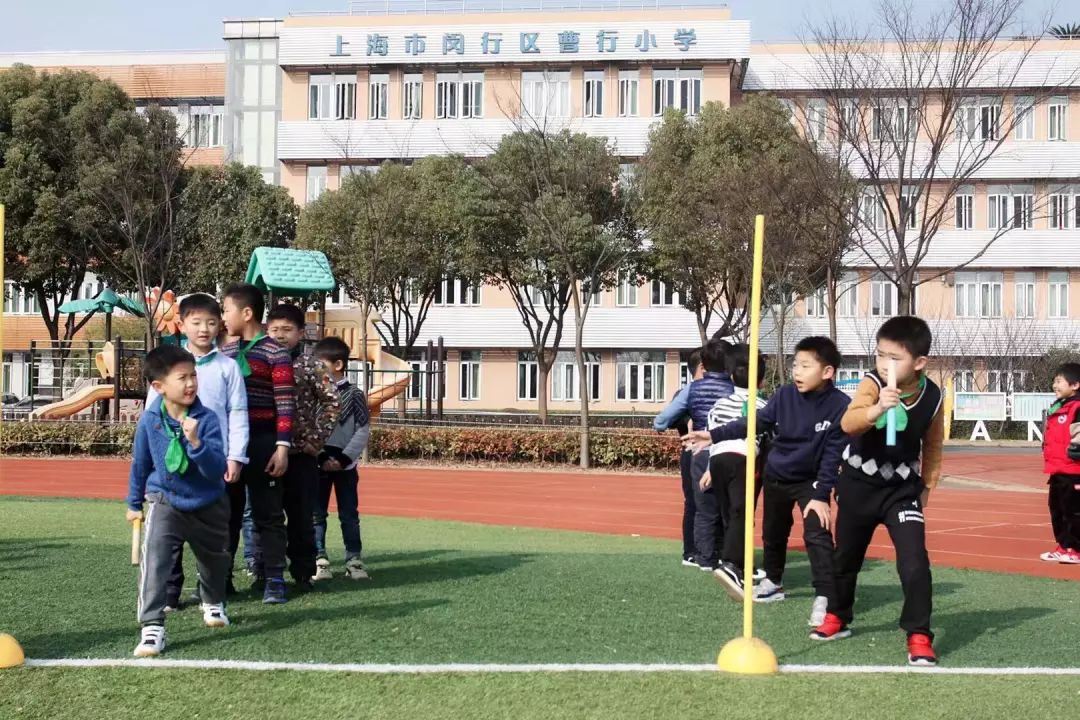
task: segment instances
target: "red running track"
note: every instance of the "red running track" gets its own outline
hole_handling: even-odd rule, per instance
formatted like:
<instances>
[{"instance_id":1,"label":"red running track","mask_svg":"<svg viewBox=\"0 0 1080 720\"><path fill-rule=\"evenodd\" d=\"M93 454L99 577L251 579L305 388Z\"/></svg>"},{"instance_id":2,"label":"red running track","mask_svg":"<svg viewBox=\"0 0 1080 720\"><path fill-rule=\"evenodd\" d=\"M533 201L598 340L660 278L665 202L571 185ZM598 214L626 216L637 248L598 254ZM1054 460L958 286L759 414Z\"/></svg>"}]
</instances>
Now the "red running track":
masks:
<instances>
[{"instance_id":1,"label":"red running track","mask_svg":"<svg viewBox=\"0 0 1080 720\"><path fill-rule=\"evenodd\" d=\"M403 467L367 466L361 472L361 510L364 514L451 520L489 524L562 529L624 535L632 534L678 539L682 501L677 478L652 475ZM935 565L1018 573L1064 579L1080 579L1080 567L1039 562L1038 554L1052 547L1044 493L996 490L941 488L933 493L927 512L930 554ZM0 495L122 499L126 493L127 461L114 459L4 458L0 460ZM945 470L952 475L980 479L986 468L996 468L994 481L1034 486L1041 470L1038 454L1000 454L948 453ZM869 554L874 558L893 559L892 548L883 530L876 535Z\"/></svg>"}]
</instances>

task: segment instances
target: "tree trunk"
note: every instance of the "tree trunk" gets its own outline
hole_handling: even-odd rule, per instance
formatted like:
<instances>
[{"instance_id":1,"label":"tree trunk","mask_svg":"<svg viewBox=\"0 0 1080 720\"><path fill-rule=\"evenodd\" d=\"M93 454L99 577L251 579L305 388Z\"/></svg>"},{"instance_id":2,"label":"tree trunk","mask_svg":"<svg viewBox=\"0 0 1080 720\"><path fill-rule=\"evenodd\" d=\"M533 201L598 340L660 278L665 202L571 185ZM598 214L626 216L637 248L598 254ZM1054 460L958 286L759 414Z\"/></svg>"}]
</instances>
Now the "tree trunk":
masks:
<instances>
[{"instance_id":1,"label":"tree trunk","mask_svg":"<svg viewBox=\"0 0 1080 720\"><path fill-rule=\"evenodd\" d=\"M702 348L708 342L707 327L700 311L695 313L695 317L697 325Z\"/></svg>"},{"instance_id":2,"label":"tree trunk","mask_svg":"<svg viewBox=\"0 0 1080 720\"><path fill-rule=\"evenodd\" d=\"M581 468L586 469L590 467L589 400L588 387L588 378L585 371L583 340L583 332L585 320L585 315L581 306L580 294L576 285L571 289L575 315L575 360L579 377L580 415L579 424L580 458L579 463Z\"/></svg>"},{"instance_id":3,"label":"tree trunk","mask_svg":"<svg viewBox=\"0 0 1080 720\"><path fill-rule=\"evenodd\" d=\"M537 351L537 392L538 412L539 420L542 425L546 425L548 421L548 395L546 391L550 369L553 364L554 358L548 363L546 351L543 347L539 347Z\"/></svg>"},{"instance_id":4,"label":"tree trunk","mask_svg":"<svg viewBox=\"0 0 1080 720\"><path fill-rule=\"evenodd\" d=\"M371 374L368 370L368 363L373 363L372 358L368 358L367 351L369 335L368 329L370 309L370 303L365 299L361 305L362 318L361 325L362 358L363 364L363 388L365 401L372 387L372 381ZM366 464L369 460L369 452L366 443L361 458L361 462Z\"/></svg>"},{"instance_id":5,"label":"tree trunk","mask_svg":"<svg viewBox=\"0 0 1080 720\"><path fill-rule=\"evenodd\" d=\"M838 343L837 332L837 315L838 289L837 280L831 267L827 268L826 285L826 305L829 327L829 334L830 338L834 343Z\"/></svg>"},{"instance_id":6,"label":"tree trunk","mask_svg":"<svg viewBox=\"0 0 1080 720\"><path fill-rule=\"evenodd\" d=\"M785 360L785 336L786 308L782 306L776 316L777 346L777 370L780 384L785 384L787 381L787 368Z\"/></svg>"},{"instance_id":7,"label":"tree trunk","mask_svg":"<svg viewBox=\"0 0 1080 720\"><path fill-rule=\"evenodd\" d=\"M898 275L896 284L898 297L897 310L897 315L916 315L914 304L915 298L915 289L913 280L907 277L908 273L903 273Z\"/></svg>"}]
</instances>

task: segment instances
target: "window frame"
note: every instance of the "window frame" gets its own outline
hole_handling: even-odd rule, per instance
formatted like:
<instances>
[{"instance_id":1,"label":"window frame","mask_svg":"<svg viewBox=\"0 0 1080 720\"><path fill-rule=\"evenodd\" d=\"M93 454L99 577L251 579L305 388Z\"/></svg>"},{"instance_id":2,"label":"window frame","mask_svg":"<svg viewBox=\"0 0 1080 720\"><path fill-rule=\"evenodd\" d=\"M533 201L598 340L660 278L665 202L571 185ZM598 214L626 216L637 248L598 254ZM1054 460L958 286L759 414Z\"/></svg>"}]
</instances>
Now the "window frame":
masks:
<instances>
[{"instance_id":1,"label":"window frame","mask_svg":"<svg viewBox=\"0 0 1080 720\"><path fill-rule=\"evenodd\" d=\"M619 88L618 113L619 117L637 117L639 113L640 89L640 72L634 71L619 70Z\"/></svg>"},{"instance_id":2,"label":"window frame","mask_svg":"<svg viewBox=\"0 0 1080 720\"><path fill-rule=\"evenodd\" d=\"M368 120L388 120L389 100L389 73L374 73L369 75L368 82Z\"/></svg>"},{"instance_id":3,"label":"window frame","mask_svg":"<svg viewBox=\"0 0 1080 720\"><path fill-rule=\"evenodd\" d=\"M466 402L479 401L481 392L482 351L462 351L460 353L459 364L459 400Z\"/></svg>"},{"instance_id":4,"label":"window frame","mask_svg":"<svg viewBox=\"0 0 1080 720\"><path fill-rule=\"evenodd\" d=\"M666 361L662 352L643 351L643 352L616 353L616 402L642 402L657 403L666 401ZM633 391L635 383L639 392L635 395ZM645 392L646 382L649 386L649 394ZM633 356L647 356L642 358Z\"/></svg>"},{"instance_id":5,"label":"window frame","mask_svg":"<svg viewBox=\"0 0 1080 720\"><path fill-rule=\"evenodd\" d=\"M423 118L423 100L424 88L423 75L419 73L405 73L402 77L402 119L409 120L418 120Z\"/></svg>"},{"instance_id":6,"label":"window frame","mask_svg":"<svg viewBox=\"0 0 1080 720\"><path fill-rule=\"evenodd\" d=\"M585 70L583 78L583 115L588 118L603 117L605 108L604 97L605 71L601 70Z\"/></svg>"}]
</instances>

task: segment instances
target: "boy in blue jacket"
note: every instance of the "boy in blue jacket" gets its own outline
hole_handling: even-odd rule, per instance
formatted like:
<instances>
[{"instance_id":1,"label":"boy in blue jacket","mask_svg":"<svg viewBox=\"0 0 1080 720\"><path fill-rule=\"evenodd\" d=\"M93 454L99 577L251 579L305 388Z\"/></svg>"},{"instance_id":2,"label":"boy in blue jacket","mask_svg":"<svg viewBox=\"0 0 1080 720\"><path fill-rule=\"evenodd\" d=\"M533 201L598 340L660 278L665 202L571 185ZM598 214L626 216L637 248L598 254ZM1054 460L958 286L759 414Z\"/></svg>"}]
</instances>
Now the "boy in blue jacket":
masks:
<instances>
[{"instance_id":1,"label":"boy in blue jacket","mask_svg":"<svg viewBox=\"0 0 1080 720\"><path fill-rule=\"evenodd\" d=\"M758 602L776 602L785 598L782 581L790 532L794 523L792 512L797 503L803 518L804 543L810 562L815 595L809 624L814 627L824 620L829 599L835 595L833 560L834 545L831 533L832 520L830 502L847 439L841 428L841 420L851 399L832 384L842 359L834 343L826 337L806 337L796 345L793 366L793 382L779 388L758 415L758 432L774 432L763 475L763 540L766 577L758 586L753 599ZM746 418L740 418L706 432L688 434L687 440L721 442L746 437ZM741 574L724 564L715 575L731 596L739 599L744 592Z\"/></svg>"},{"instance_id":2,"label":"boy in blue jacket","mask_svg":"<svg viewBox=\"0 0 1080 720\"><path fill-rule=\"evenodd\" d=\"M226 585L231 563L228 534L230 506L225 487L227 464L221 426L214 413L199 402L195 358L177 346L161 346L148 353L145 363L145 375L159 395L143 413L136 430L127 501L127 519L130 523L141 517L146 500L145 523L138 593L138 618L142 627L141 638L133 653L137 657L157 657L165 648L164 624L167 588L175 556L182 543L188 543L197 561L204 623L209 627L223 627L229 624L224 607Z\"/></svg>"}]
</instances>

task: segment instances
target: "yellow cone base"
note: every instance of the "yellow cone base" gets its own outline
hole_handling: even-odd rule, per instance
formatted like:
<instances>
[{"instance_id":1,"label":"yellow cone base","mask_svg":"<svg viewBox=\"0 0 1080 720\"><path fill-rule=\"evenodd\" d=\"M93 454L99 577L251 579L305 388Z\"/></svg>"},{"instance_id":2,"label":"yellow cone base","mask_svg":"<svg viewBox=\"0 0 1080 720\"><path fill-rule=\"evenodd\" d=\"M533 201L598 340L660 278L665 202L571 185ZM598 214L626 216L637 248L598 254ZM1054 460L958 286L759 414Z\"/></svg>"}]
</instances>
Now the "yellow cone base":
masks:
<instances>
[{"instance_id":1,"label":"yellow cone base","mask_svg":"<svg viewBox=\"0 0 1080 720\"><path fill-rule=\"evenodd\" d=\"M718 657L717 664L720 671L736 674L749 675L763 675L776 674L778 670L778 663L774 652L768 644L757 638L751 638L739 637L728 642L722 649Z\"/></svg>"},{"instance_id":2,"label":"yellow cone base","mask_svg":"<svg viewBox=\"0 0 1080 720\"><path fill-rule=\"evenodd\" d=\"M18 642L10 635L0 633L0 669L12 668L20 666L24 664L25 659L23 651Z\"/></svg>"}]
</instances>

